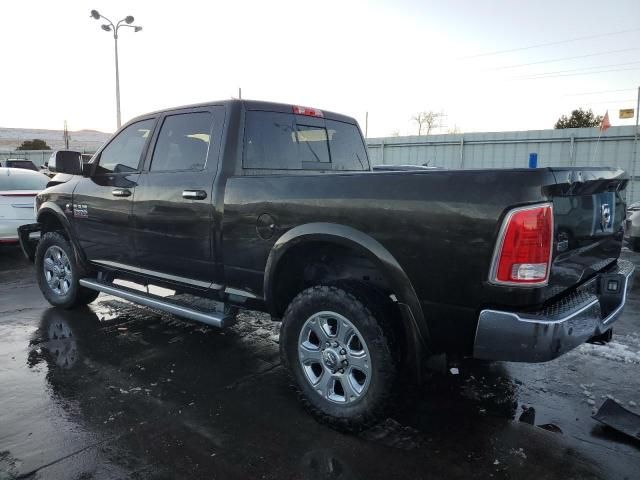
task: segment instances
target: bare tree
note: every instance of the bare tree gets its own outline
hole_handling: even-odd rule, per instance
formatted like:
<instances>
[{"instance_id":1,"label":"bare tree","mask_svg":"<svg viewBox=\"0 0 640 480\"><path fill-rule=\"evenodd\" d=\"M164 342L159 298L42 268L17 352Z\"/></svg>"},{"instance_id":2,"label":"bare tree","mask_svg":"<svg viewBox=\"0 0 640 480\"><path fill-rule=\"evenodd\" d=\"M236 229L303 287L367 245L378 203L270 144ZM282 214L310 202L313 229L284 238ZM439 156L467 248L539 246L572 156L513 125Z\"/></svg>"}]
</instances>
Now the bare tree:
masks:
<instances>
[{"instance_id":1,"label":"bare tree","mask_svg":"<svg viewBox=\"0 0 640 480\"><path fill-rule=\"evenodd\" d=\"M440 127L440 120L443 116L443 112L423 111L413 116L411 119L414 122L418 125L418 135L422 135L423 129L425 129L425 135L429 135L432 129Z\"/></svg>"},{"instance_id":2,"label":"bare tree","mask_svg":"<svg viewBox=\"0 0 640 480\"><path fill-rule=\"evenodd\" d=\"M461 134L462 132L462 131L459 126L458 127L455 123L453 127L448 129L447 133L450 134Z\"/></svg>"},{"instance_id":3,"label":"bare tree","mask_svg":"<svg viewBox=\"0 0 640 480\"><path fill-rule=\"evenodd\" d=\"M400 131L398 129L394 129L390 134L390 136L395 137L401 136L400 135Z\"/></svg>"}]
</instances>

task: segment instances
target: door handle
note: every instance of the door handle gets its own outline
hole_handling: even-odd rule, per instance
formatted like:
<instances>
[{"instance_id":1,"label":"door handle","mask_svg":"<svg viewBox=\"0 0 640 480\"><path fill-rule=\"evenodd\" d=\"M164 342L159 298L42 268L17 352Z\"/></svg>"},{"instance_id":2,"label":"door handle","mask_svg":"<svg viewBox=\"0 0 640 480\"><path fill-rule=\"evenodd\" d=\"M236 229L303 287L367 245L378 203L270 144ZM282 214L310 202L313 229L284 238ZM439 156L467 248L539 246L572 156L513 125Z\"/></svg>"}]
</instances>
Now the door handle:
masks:
<instances>
[{"instance_id":1,"label":"door handle","mask_svg":"<svg viewBox=\"0 0 640 480\"><path fill-rule=\"evenodd\" d=\"M116 197L128 197L131 195L131 191L129 189L123 188L118 188L113 190L112 191L112 195Z\"/></svg>"},{"instance_id":2,"label":"door handle","mask_svg":"<svg viewBox=\"0 0 640 480\"><path fill-rule=\"evenodd\" d=\"M201 190L184 190L182 193L182 197L186 199L195 200L202 200L207 198L207 194L205 191Z\"/></svg>"}]
</instances>

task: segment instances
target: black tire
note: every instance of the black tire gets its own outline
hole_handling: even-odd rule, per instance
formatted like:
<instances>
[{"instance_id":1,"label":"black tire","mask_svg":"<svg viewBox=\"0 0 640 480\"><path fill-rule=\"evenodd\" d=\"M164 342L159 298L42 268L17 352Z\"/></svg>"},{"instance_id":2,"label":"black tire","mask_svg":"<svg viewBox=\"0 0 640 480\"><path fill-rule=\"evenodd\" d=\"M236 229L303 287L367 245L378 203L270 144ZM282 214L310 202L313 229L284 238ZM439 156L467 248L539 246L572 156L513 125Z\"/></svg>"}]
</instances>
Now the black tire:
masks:
<instances>
[{"instance_id":1,"label":"black tire","mask_svg":"<svg viewBox=\"0 0 640 480\"><path fill-rule=\"evenodd\" d=\"M316 286L305 290L295 297L284 314L280 336L280 353L282 361L290 374L304 406L321 422L341 431L360 431L373 425L381 419L388 408L394 392L398 375L398 361L395 349L395 336L390 324L390 317L384 296L366 290L356 284L352 286ZM333 401L318 392L303 369L299 354L299 346L303 329L308 320L319 312L334 312L349 320L363 340L370 358L369 377L366 389L360 397L342 404ZM321 375L328 375L330 380L336 372L330 373L326 363L319 364ZM325 360L323 348L320 357Z\"/></svg>"},{"instance_id":2,"label":"black tire","mask_svg":"<svg viewBox=\"0 0 640 480\"><path fill-rule=\"evenodd\" d=\"M96 299L99 294L99 292L81 287L78 282L84 273L76 261L73 248L69 242L63 235L58 232L48 232L43 235L38 244L35 256L35 263L37 275L37 281L41 291L46 299L51 305L66 309L70 309L90 303ZM56 292L48 282L45 271L45 256L51 247L57 247L64 252L68 261L69 271L66 277L68 284L68 290L61 292Z\"/></svg>"}]
</instances>

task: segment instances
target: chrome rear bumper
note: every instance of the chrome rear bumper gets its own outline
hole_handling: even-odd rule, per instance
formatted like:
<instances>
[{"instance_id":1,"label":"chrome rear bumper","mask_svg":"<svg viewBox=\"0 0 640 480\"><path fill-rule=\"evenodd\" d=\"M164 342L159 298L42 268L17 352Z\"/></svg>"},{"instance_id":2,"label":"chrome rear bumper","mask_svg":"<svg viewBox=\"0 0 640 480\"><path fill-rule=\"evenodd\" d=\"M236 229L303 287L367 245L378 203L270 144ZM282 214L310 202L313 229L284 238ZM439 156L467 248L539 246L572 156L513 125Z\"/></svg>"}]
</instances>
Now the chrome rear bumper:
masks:
<instances>
[{"instance_id":1,"label":"chrome rear bumper","mask_svg":"<svg viewBox=\"0 0 640 480\"><path fill-rule=\"evenodd\" d=\"M593 337L607 332L622 313L633 278L634 267L633 263L619 259L617 263L588 282L575 292L540 311L534 312L515 312L495 310L482 310L479 317L474 346L474 358L523 362L543 362L551 360L578 346Z\"/></svg>"}]
</instances>

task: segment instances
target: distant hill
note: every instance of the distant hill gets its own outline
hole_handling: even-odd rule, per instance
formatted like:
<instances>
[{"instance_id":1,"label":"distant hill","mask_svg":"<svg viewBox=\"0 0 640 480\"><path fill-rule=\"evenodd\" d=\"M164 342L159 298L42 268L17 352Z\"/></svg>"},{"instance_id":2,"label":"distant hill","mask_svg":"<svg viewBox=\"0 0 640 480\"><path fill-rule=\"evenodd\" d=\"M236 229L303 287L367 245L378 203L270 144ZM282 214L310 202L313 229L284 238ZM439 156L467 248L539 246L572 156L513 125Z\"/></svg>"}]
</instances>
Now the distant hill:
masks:
<instances>
[{"instance_id":1,"label":"distant hill","mask_svg":"<svg viewBox=\"0 0 640 480\"><path fill-rule=\"evenodd\" d=\"M63 131L59 130L8 128L0 127L0 152L15 150L24 140L41 139L45 141L53 150L64 148ZM69 131L70 139L69 148L82 151L93 152L97 150L103 143L111 137L111 134L93 130Z\"/></svg>"}]
</instances>

